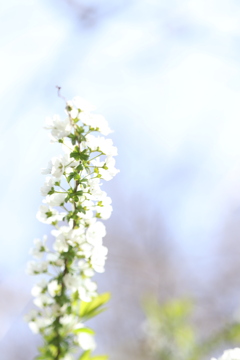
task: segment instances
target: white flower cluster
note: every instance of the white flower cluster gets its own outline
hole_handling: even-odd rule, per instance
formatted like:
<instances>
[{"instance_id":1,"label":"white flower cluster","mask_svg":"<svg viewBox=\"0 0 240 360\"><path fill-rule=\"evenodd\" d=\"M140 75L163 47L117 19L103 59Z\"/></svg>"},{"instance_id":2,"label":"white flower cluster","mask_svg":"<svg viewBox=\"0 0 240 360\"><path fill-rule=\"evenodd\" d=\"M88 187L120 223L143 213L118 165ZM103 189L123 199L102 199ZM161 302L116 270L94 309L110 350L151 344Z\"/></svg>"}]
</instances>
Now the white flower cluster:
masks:
<instances>
[{"instance_id":1,"label":"white flower cluster","mask_svg":"<svg viewBox=\"0 0 240 360\"><path fill-rule=\"evenodd\" d=\"M97 284L91 279L96 272L103 273L108 250L103 244L103 238L106 234L105 226L99 219L107 220L110 216L112 211L111 199L101 188L101 179L110 180L120 171L115 168L115 158L117 151L111 140L96 134L99 132L104 135L108 135L111 131L103 116L92 113L93 106L80 97L76 97L71 101L67 102L66 107L67 118L62 121L58 115L46 119L46 128L51 130L51 141L61 143L65 154L51 159L47 168L43 169L42 173L47 175L45 182L41 189L41 194L45 197L37 215L37 219L42 222L53 226L51 233L53 240L44 235L43 240L35 239L33 248L29 253L38 261L29 261L26 272L31 275L45 274L47 278L40 281L33 287L32 294L35 298L34 303L38 309L30 312L26 318L32 331L36 333L40 332L48 338L52 336L52 342L55 347L52 351L57 353L56 359L72 359L66 347L61 347L65 337L72 333L72 342L85 350L96 348L92 333L85 328L81 318L76 310L81 302L91 302L97 295Z\"/></svg>"},{"instance_id":2,"label":"white flower cluster","mask_svg":"<svg viewBox=\"0 0 240 360\"><path fill-rule=\"evenodd\" d=\"M223 355L217 359L213 358L210 360L240 360L240 348L233 348L235 349L231 349L224 351Z\"/></svg>"}]
</instances>

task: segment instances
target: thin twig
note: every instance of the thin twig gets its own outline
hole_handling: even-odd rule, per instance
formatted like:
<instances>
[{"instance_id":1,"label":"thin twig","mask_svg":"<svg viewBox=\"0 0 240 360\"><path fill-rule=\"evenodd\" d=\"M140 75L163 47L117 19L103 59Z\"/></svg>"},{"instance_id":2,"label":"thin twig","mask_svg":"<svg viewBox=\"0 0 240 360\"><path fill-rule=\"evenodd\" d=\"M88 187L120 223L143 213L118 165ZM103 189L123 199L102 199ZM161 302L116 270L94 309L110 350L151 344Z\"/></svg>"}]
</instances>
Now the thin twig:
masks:
<instances>
[{"instance_id":1,"label":"thin twig","mask_svg":"<svg viewBox=\"0 0 240 360\"><path fill-rule=\"evenodd\" d=\"M58 97L62 98L65 102L67 101L65 97L63 95L62 97L61 91L61 87L57 85L56 86L56 87L58 91L57 94L58 92Z\"/></svg>"}]
</instances>

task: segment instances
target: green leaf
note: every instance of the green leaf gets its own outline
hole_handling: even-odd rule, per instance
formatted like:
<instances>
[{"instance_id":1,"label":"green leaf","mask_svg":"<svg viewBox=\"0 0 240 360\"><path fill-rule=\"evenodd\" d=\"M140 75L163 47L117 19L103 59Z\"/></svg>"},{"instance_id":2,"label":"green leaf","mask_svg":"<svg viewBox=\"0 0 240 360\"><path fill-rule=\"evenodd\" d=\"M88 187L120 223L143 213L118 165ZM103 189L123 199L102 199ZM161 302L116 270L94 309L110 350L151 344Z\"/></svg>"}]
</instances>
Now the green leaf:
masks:
<instances>
[{"instance_id":1,"label":"green leaf","mask_svg":"<svg viewBox=\"0 0 240 360\"><path fill-rule=\"evenodd\" d=\"M83 133L85 132L83 131L85 131L83 127L77 126L76 131L77 134L80 135Z\"/></svg>"},{"instance_id":2,"label":"green leaf","mask_svg":"<svg viewBox=\"0 0 240 360\"><path fill-rule=\"evenodd\" d=\"M107 307L103 307L97 310L94 310L90 312L85 316L84 317L85 320L88 320L94 317L95 317L101 313L107 310Z\"/></svg>"},{"instance_id":3,"label":"green leaf","mask_svg":"<svg viewBox=\"0 0 240 360\"><path fill-rule=\"evenodd\" d=\"M93 317L105 310L105 308L101 308L104 304L108 302L110 298L110 293L104 293L100 295L99 295L96 297L90 302L86 302L82 301L80 305L80 317L84 317L89 318Z\"/></svg>"},{"instance_id":4,"label":"green leaf","mask_svg":"<svg viewBox=\"0 0 240 360\"><path fill-rule=\"evenodd\" d=\"M54 356L58 355L57 354L58 347L53 345L49 345L49 349L52 355Z\"/></svg>"},{"instance_id":5,"label":"green leaf","mask_svg":"<svg viewBox=\"0 0 240 360\"><path fill-rule=\"evenodd\" d=\"M82 354L79 358L78 360L90 360L91 359L90 355L91 357L91 350L88 350L83 353Z\"/></svg>"},{"instance_id":6,"label":"green leaf","mask_svg":"<svg viewBox=\"0 0 240 360\"><path fill-rule=\"evenodd\" d=\"M75 146L74 149L74 151L70 153L70 157L75 159L76 160L80 160L80 148L77 146Z\"/></svg>"},{"instance_id":7,"label":"green leaf","mask_svg":"<svg viewBox=\"0 0 240 360\"><path fill-rule=\"evenodd\" d=\"M83 164L81 164L77 166L76 169L78 172L84 169L85 168L81 165Z\"/></svg>"},{"instance_id":8,"label":"green leaf","mask_svg":"<svg viewBox=\"0 0 240 360\"><path fill-rule=\"evenodd\" d=\"M81 160L86 161L89 159L89 154L87 154L88 150L87 149L83 150L81 153L80 151L79 157Z\"/></svg>"},{"instance_id":9,"label":"green leaf","mask_svg":"<svg viewBox=\"0 0 240 360\"><path fill-rule=\"evenodd\" d=\"M80 175L78 173L74 173L74 180L79 180L80 179Z\"/></svg>"},{"instance_id":10,"label":"green leaf","mask_svg":"<svg viewBox=\"0 0 240 360\"><path fill-rule=\"evenodd\" d=\"M73 172L71 172L67 178L67 181L70 182L74 177L75 173Z\"/></svg>"},{"instance_id":11,"label":"green leaf","mask_svg":"<svg viewBox=\"0 0 240 360\"><path fill-rule=\"evenodd\" d=\"M97 356L91 357L91 360L107 360L108 358L108 356L106 355L101 355Z\"/></svg>"},{"instance_id":12,"label":"green leaf","mask_svg":"<svg viewBox=\"0 0 240 360\"><path fill-rule=\"evenodd\" d=\"M68 136L71 140L71 141L74 146L76 143L76 139L77 139L76 135L72 134L68 135Z\"/></svg>"},{"instance_id":13,"label":"green leaf","mask_svg":"<svg viewBox=\"0 0 240 360\"><path fill-rule=\"evenodd\" d=\"M73 330L73 333L78 333L83 332L87 333L91 335L95 335L95 333L92 329L88 328L81 328Z\"/></svg>"}]
</instances>

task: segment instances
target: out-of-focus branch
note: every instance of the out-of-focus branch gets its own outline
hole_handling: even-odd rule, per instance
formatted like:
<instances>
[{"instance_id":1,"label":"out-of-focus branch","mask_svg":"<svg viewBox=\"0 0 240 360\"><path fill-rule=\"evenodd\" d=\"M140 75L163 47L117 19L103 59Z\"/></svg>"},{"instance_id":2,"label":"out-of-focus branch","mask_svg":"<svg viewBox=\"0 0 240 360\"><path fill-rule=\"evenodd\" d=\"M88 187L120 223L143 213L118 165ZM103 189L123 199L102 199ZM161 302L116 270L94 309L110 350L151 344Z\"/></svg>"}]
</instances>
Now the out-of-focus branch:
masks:
<instances>
[{"instance_id":1,"label":"out-of-focus branch","mask_svg":"<svg viewBox=\"0 0 240 360\"><path fill-rule=\"evenodd\" d=\"M84 23L84 25L91 26L95 25L95 24L98 19L98 8L94 6L90 5L87 5L81 1L75 0L64 0L72 9L77 17L78 17L80 21Z\"/></svg>"},{"instance_id":2,"label":"out-of-focus branch","mask_svg":"<svg viewBox=\"0 0 240 360\"><path fill-rule=\"evenodd\" d=\"M91 4L87 4L86 1L78 0L61 0L69 6L75 15L83 25L90 27L95 25L101 20L107 16L111 16L117 12L121 11L125 6L129 5L133 2L129 0L121 0L114 2L116 3L106 1L104 2L93 1Z\"/></svg>"}]
</instances>

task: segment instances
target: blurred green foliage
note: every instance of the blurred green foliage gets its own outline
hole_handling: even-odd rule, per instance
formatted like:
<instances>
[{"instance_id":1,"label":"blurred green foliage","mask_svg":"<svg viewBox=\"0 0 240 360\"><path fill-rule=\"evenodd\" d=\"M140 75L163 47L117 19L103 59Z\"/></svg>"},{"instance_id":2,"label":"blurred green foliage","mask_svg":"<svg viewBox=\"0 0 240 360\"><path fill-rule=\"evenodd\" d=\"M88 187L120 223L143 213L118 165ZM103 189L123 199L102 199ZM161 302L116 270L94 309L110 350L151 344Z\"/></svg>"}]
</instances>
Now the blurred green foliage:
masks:
<instances>
[{"instance_id":1,"label":"blurred green foliage","mask_svg":"<svg viewBox=\"0 0 240 360\"><path fill-rule=\"evenodd\" d=\"M198 360L208 358L223 345L231 347L233 345L239 345L240 341L240 323L235 322L227 324L221 329L207 337L202 337L198 328L197 330L193 320L194 310L194 303L188 299L177 299L161 304L154 298L152 298L145 301L143 306L146 316L146 320L143 328L145 336L145 343L144 347L149 359L156 360Z\"/></svg>"}]
</instances>

